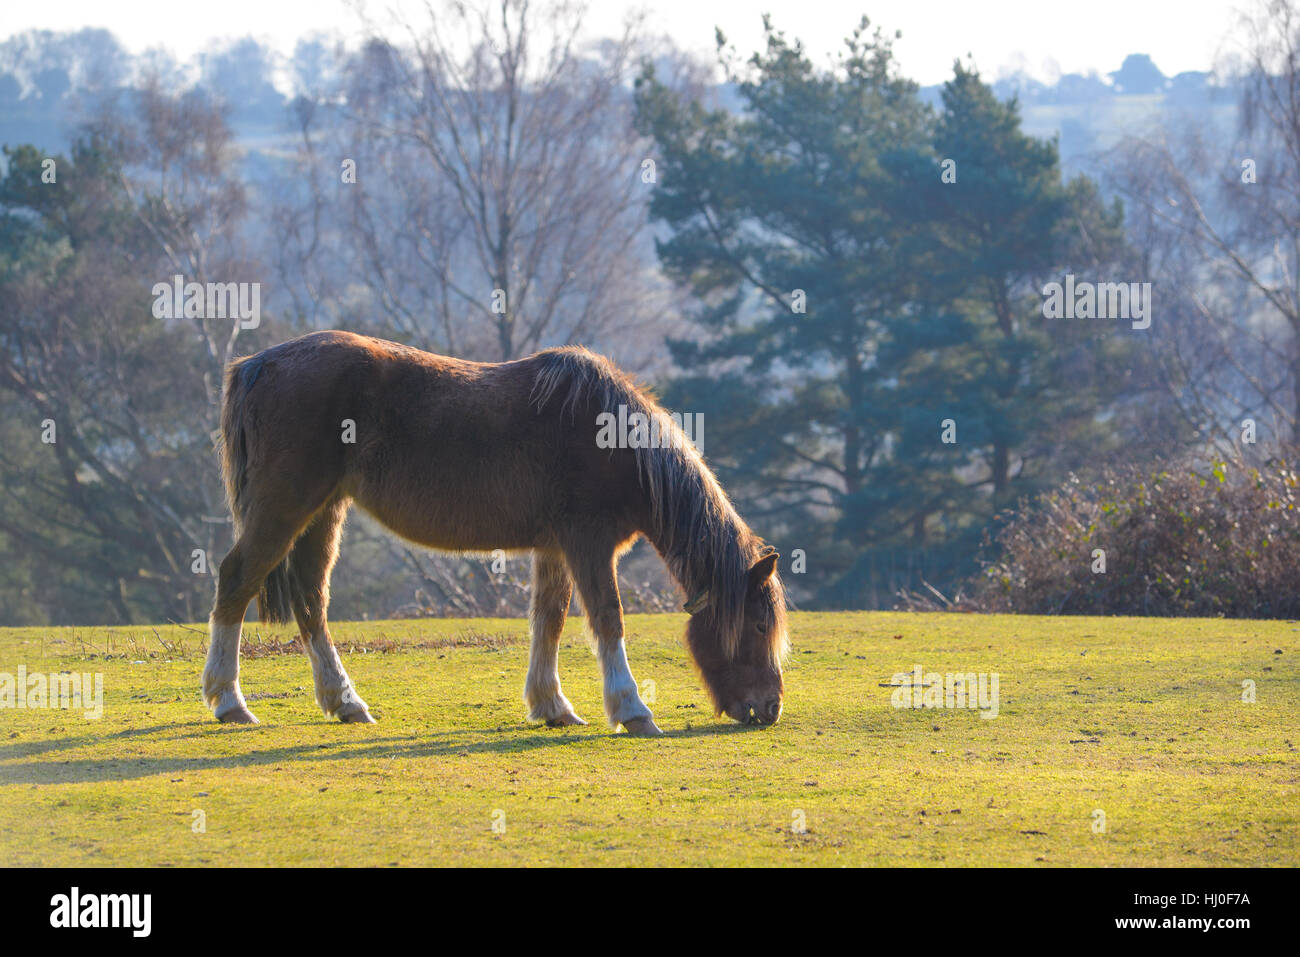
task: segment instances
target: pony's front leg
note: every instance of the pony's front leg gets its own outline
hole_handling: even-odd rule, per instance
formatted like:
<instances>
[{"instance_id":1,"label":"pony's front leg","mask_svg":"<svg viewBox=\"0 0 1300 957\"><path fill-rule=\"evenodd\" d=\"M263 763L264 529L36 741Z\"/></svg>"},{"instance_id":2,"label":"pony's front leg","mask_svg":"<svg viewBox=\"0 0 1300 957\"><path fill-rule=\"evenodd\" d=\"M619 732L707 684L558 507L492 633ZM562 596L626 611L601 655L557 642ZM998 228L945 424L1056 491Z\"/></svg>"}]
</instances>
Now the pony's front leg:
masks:
<instances>
[{"instance_id":1,"label":"pony's front leg","mask_svg":"<svg viewBox=\"0 0 1300 957\"><path fill-rule=\"evenodd\" d=\"M653 736L663 734L655 723L650 710L641 699L627 660L623 638L623 618L612 554L600 567L589 567L577 572L579 588L589 624L597 638L597 652L602 668L605 709L610 726L615 729L621 724L629 734L637 736Z\"/></svg>"},{"instance_id":2,"label":"pony's front leg","mask_svg":"<svg viewBox=\"0 0 1300 957\"><path fill-rule=\"evenodd\" d=\"M558 671L558 647L572 593L572 582L560 554L536 550L533 555L532 594L530 610L531 643L529 664L524 693L528 720L556 727L587 724L576 713L561 689Z\"/></svg>"},{"instance_id":3,"label":"pony's front leg","mask_svg":"<svg viewBox=\"0 0 1300 957\"><path fill-rule=\"evenodd\" d=\"M650 710L641 699L626 657L621 624L621 608L617 627L609 626L607 618L599 633L598 652L603 672L605 709L611 727L616 728L621 724L629 734L636 736L655 736L663 734L654 721ZM605 635L617 635L608 640Z\"/></svg>"}]
</instances>

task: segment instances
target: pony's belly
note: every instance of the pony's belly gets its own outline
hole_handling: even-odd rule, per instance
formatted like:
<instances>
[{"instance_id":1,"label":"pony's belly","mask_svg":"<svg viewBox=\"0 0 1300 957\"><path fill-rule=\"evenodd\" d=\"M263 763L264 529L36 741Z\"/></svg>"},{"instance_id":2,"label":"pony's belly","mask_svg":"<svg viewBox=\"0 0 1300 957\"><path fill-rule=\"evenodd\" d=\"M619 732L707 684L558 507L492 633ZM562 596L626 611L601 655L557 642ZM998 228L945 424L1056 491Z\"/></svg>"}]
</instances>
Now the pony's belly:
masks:
<instances>
[{"instance_id":1,"label":"pony's belly","mask_svg":"<svg viewBox=\"0 0 1300 957\"><path fill-rule=\"evenodd\" d=\"M551 539L544 531L536 513L520 514L518 509L507 509L481 497L476 502L436 500L401 503L396 499L359 494L354 497L355 503L391 531L403 538L428 548L449 551L521 550L547 546Z\"/></svg>"}]
</instances>

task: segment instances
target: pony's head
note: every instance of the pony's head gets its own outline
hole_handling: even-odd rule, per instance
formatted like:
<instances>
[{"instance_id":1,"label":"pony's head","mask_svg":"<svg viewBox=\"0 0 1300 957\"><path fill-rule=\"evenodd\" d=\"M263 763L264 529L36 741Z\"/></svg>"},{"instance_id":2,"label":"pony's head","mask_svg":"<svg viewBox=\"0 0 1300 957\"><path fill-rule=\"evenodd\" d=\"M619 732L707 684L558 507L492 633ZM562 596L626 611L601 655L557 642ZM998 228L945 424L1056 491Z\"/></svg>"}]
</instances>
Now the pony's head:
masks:
<instances>
[{"instance_id":1,"label":"pony's head","mask_svg":"<svg viewBox=\"0 0 1300 957\"><path fill-rule=\"evenodd\" d=\"M687 642L718 715L723 713L742 723L772 724L780 718L783 696L782 662L787 648L784 590L775 569L780 555L773 549L759 555L741 582L735 582L730 594L700 593L687 602L686 610L692 614L687 626Z\"/></svg>"}]
</instances>

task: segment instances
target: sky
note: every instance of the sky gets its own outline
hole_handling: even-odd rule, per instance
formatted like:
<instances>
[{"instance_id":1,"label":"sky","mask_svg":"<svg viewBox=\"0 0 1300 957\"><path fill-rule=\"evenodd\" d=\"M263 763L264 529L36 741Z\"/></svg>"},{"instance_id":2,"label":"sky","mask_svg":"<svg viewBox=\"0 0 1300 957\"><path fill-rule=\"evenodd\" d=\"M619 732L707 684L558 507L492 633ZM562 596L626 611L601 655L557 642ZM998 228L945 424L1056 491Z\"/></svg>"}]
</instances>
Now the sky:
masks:
<instances>
[{"instance_id":1,"label":"sky","mask_svg":"<svg viewBox=\"0 0 1300 957\"><path fill-rule=\"evenodd\" d=\"M647 10L647 28L670 37L678 46L712 57L714 29L718 25L742 54L755 49L761 36L761 13L769 12L778 27L801 39L815 58L829 58L865 11L875 25L903 32L894 49L904 75L926 85L945 81L955 58L970 56L989 79L1017 69L1050 83L1061 73L1117 70L1127 53L1148 53L1164 74L1211 69L1218 55L1231 52L1226 39L1234 27L1239 0L921 0L859 0L667 0L593 0L585 22L593 36L614 34L632 9ZM132 53L163 45L184 61L217 39L252 35L287 55L299 37L317 31L355 34L358 17L350 0L222 0L212 3L179 3L175 0L48 0L38 3L0 0L0 38L29 29L74 30L89 26L109 28ZM379 17L394 0L366 4Z\"/></svg>"}]
</instances>

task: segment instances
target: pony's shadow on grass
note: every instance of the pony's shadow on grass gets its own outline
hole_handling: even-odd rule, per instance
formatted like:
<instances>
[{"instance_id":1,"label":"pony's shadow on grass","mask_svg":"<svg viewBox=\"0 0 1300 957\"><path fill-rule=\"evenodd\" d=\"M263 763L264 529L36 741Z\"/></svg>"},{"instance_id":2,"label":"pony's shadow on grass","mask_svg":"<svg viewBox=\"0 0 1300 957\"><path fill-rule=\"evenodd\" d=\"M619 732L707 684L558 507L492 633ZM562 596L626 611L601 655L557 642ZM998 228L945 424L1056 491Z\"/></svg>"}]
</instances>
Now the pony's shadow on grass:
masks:
<instances>
[{"instance_id":1,"label":"pony's shadow on grass","mask_svg":"<svg viewBox=\"0 0 1300 957\"><path fill-rule=\"evenodd\" d=\"M23 759L55 751L91 747L124 738L142 736L185 728L196 729L209 726L212 722L195 720L124 729L105 736L73 735L43 739L19 739L13 743L0 745L0 762Z\"/></svg>"},{"instance_id":2,"label":"pony's shadow on grass","mask_svg":"<svg viewBox=\"0 0 1300 957\"><path fill-rule=\"evenodd\" d=\"M497 730L467 730L443 732L428 736L403 735L352 741L346 739L265 749L256 748L257 730L242 728L213 728L209 722L195 722L195 734L172 735L170 739L199 743L215 735L247 735L250 749L241 753L191 757L138 757L104 760L89 759L11 764L2 769L5 782L12 784L86 783L135 779L165 774L174 775L217 769L245 769L306 762L395 758L410 759L514 754L556 747L587 747L610 740L611 734L576 733L557 730L540 731L533 725L510 726ZM720 731L691 728L665 737L685 737ZM620 734L615 737L638 741L642 746L653 746L654 741ZM185 724L159 726L151 731L185 728ZM52 746L72 746L65 741L55 741Z\"/></svg>"},{"instance_id":3,"label":"pony's shadow on grass","mask_svg":"<svg viewBox=\"0 0 1300 957\"><path fill-rule=\"evenodd\" d=\"M245 768L297 761L345 760L384 757L418 758L519 753L559 746L581 746L612 739L630 746L653 747L655 741L714 737L733 734L762 733L767 729L727 722L668 730L661 739L635 737L624 733L601 733L542 730L528 723L495 729L448 731L428 737L396 736L353 742L346 739L270 749L251 749L242 754L205 757L135 757L105 760L81 759L57 762L7 764L0 776L7 783L47 784L108 781L215 768ZM90 747L125 738L143 737L164 732L177 732L157 740L202 742L215 736L249 734L250 743L255 745L257 730L236 726L215 726L208 720L194 720L124 729L106 737L72 736L0 746L0 762L20 761L57 751ZM303 726L320 726L317 721Z\"/></svg>"},{"instance_id":4,"label":"pony's shadow on grass","mask_svg":"<svg viewBox=\"0 0 1300 957\"><path fill-rule=\"evenodd\" d=\"M665 731L663 737L667 739L684 739L734 734L761 734L769 728L761 726L748 726L732 721L722 723L703 725L693 725L682 729Z\"/></svg>"}]
</instances>

